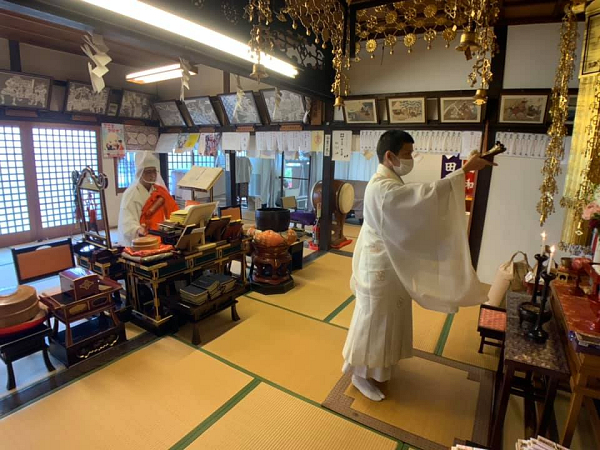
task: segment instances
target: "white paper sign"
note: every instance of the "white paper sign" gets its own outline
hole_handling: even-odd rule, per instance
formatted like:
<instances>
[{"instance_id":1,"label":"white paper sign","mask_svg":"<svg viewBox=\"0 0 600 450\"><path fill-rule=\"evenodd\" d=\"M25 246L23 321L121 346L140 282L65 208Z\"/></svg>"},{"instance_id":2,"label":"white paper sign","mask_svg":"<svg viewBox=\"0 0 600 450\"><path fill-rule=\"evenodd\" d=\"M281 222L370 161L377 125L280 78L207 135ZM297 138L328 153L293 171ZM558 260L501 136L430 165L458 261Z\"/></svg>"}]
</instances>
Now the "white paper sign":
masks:
<instances>
[{"instance_id":1,"label":"white paper sign","mask_svg":"<svg viewBox=\"0 0 600 450\"><path fill-rule=\"evenodd\" d=\"M223 150L238 151L240 150L240 137L241 133L229 132L224 132L222 136L222 140L221 144Z\"/></svg>"},{"instance_id":2,"label":"white paper sign","mask_svg":"<svg viewBox=\"0 0 600 450\"><path fill-rule=\"evenodd\" d=\"M159 136L159 138L155 148L155 153L169 153L173 152L176 147L178 143L179 133L164 133Z\"/></svg>"},{"instance_id":3,"label":"white paper sign","mask_svg":"<svg viewBox=\"0 0 600 450\"><path fill-rule=\"evenodd\" d=\"M249 136L249 140L247 146L247 156L250 158L256 158L260 157L260 150L259 150L257 145L258 137L258 132L257 134L253 136Z\"/></svg>"},{"instance_id":4,"label":"white paper sign","mask_svg":"<svg viewBox=\"0 0 600 450\"><path fill-rule=\"evenodd\" d=\"M239 136L239 147L238 151L247 151L250 138L250 134L249 132L245 132L243 133L237 133Z\"/></svg>"},{"instance_id":5,"label":"white paper sign","mask_svg":"<svg viewBox=\"0 0 600 450\"><path fill-rule=\"evenodd\" d=\"M311 134L312 141L311 144L311 151L314 152L323 152L324 140L325 136L324 135L324 131L320 130L318 131L312 131Z\"/></svg>"},{"instance_id":6,"label":"white paper sign","mask_svg":"<svg viewBox=\"0 0 600 450\"><path fill-rule=\"evenodd\" d=\"M326 136L325 134L324 149L324 155L325 157L329 157L331 154L331 136L332 135L328 134Z\"/></svg>"},{"instance_id":7,"label":"white paper sign","mask_svg":"<svg viewBox=\"0 0 600 450\"><path fill-rule=\"evenodd\" d=\"M352 131L343 131L337 130L332 132L332 159L335 161L350 161L351 157L352 149Z\"/></svg>"}]
</instances>

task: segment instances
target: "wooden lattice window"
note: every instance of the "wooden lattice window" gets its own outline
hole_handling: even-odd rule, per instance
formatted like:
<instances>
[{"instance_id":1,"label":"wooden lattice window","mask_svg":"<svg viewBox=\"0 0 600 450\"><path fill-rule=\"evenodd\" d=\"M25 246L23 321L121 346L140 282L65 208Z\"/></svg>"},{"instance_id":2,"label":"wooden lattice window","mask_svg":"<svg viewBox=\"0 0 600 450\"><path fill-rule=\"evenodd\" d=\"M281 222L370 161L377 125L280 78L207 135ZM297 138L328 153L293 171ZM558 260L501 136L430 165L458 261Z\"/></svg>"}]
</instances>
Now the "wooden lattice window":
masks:
<instances>
[{"instance_id":1,"label":"wooden lattice window","mask_svg":"<svg viewBox=\"0 0 600 450\"><path fill-rule=\"evenodd\" d=\"M30 225L23 162L20 131L19 127L5 126L0 126L0 235L30 231Z\"/></svg>"},{"instance_id":2,"label":"wooden lattice window","mask_svg":"<svg viewBox=\"0 0 600 450\"><path fill-rule=\"evenodd\" d=\"M127 152L123 158L115 158L116 189L117 193L123 193L135 180L136 169L135 162L135 157L136 153L132 152Z\"/></svg>"},{"instance_id":3,"label":"wooden lattice window","mask_svg":"<svg viewBox=\"0 0 600 450\"><path fill-rule=\"evenodd\" d=\"M95 130L59 128L48 128L34 127L32 130L36 171L41 213L41 223L43 228L47 228L75 224L75 209L72 178L72 170L80 171L87 166L98 172L98 153L97 134ZM89 199L98 202L100 199Z\"/></svg>"}]
</instances>

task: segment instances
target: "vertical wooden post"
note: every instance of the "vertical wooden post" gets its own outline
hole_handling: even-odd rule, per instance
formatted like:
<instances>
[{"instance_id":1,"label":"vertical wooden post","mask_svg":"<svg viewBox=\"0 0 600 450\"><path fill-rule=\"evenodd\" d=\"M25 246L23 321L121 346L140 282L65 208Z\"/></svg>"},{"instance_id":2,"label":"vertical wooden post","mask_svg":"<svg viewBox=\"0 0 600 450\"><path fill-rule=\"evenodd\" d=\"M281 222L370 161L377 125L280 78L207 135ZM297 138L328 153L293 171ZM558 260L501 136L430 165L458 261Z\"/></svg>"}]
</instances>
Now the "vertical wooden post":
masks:
<instances>
[{"instance_id":1,"label":"vertical wooden post","mask_svg":"<svg viewBox=\"0 0 600 450\"><path fill-rule=\"evenodd\" d=\"M328 157L324 151L323 160L322 193L321 217L320 228L319 246L320 250L328 251L330 249L332 216L334 204L333 206L330 201L332 197L332 182L334 178L335 163L332 159L332 153L330 150Z\"/></svg>"},{"instance_id":2,"label":"vertical wooden post","mask_svg":"<svg viewBox=\"0 0 600 450\"><path fill-rule=\"evenodd\" d=\"M13 40L9 40L9 50L10 66L10 70L16 72L21 72L22 70L20 51L20 42Z\"/></svg>"}]
</instances>

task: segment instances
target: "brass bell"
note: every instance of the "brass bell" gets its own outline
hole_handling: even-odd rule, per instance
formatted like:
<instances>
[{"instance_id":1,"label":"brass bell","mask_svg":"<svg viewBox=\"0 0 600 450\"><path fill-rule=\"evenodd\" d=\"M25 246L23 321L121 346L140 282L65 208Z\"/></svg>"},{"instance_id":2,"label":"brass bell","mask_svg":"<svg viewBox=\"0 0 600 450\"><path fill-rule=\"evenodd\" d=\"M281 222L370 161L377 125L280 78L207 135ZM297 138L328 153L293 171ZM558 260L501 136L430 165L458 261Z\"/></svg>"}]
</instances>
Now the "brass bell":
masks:
<instances>
[{"instance_id":1,"label":"brass bell","mask_svg":"<svg viewBox=\"0 0 600 450\"><path fill-rule=\"evenodd\" d=\"M337 96L335 99L334 107L336 108L340 108L344 106L344 101L342 97L341 96Z\"/></svg>"},{"instance_id":2,"label":"brass bell","mask_svg":"<svg viewBox=\"0 0 600 450\"><path fill-rule=\"evenodd\" d=\"M457 51L463 51L468 61L472 58L472 53L480 49L480 46L477 42L477 36L475 32L468 29L464 29L462 33L459 44L456 48Z\"/></svg>"},{"instance_id":3,"label":"brass bell","mask_svg":"<svg viewBox=\"0 0 600 450\"><path fill-rule=\"evenodd\" d=\"M253 68L252 72L249 76L250 78L259 82L262 79L268 78L269 76L263 64L253 64Z\"/></svg>"},{"instance_id":4,"label":"brass bell","mask_svg":"<svg viewBox=\"0 0 600 450\"><path fill-rule=\"evenodd\" d=\"M487 100L487 89L478 89L474 97L473 102L476 105L480 106L486 104Z\"/></svg>"}]
</instances>

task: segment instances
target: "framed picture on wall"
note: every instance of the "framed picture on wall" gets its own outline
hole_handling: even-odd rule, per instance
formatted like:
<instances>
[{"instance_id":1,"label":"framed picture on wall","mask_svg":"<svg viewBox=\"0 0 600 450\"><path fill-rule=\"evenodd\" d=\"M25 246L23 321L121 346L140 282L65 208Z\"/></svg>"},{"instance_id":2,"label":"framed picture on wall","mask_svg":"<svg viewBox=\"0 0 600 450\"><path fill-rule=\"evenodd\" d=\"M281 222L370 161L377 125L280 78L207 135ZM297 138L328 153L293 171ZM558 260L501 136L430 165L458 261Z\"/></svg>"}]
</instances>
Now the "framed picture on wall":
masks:
<instances>
[{"instance_id":1,"label":"framed picture on wall","mask_svg":"<svg viewBox=\"0 0 600 450\"><path fill-rule=\"evenodd\" d=\"M548 95L530 95L523 94L519 95L501 95L500 103L499 122L504 123L542 124L545 122L546 111L546 107L548 99Z\"/></svg>"},{"instance_id":2,"label":"framed picture on wall","mask_svg":"<svg viewBox=\"0 0 600 450\"><path fill-rule=\"evenodd\" d=\"M156 102L153 105L162 124L167 127L172 126L185 126L187 125L183 117L175 100L170 101Z\"/></svg>"},{"instance_id":3,"label":"framed picture on wall","mask_svg":"<svg viewBox=\"0 0 600 450\"><path fill-rule=\"evenodd\" d=\"M140 92L127 90L123 90L123 95L119 111L117 116L124 118L143 119L150 120L153 115L152 102L154 97L152 95Z\"/></svg>"},{"instance_id":4,"label":"framed picture on wall","mask_svg":"<svg viewBox=\"0 0 600 450\"><path fill-rule=\"evenodd\" d=\"M218 97L222 105L230 124L233 125L262 125L262 123L255 99L252 91L245 91L243 96L238 103L237 93L227 94L219 94Z\"/></svg>"},{"instance_id":5,"label":"framed picture on wall","mask_svg":"<svg viewBox=\"0 0 600 450\"><path fill-rule=\"evenodd\" d=\"M91 84L73 81L68 81L65 106L64 111L70 113L83 113L103 115L107 115L110 93L110 88L106 87L100 93L95 93Z\"/></svg>"},{"instance_id":6,"label":"framed picture on wall","mask_svg":"<svg viewBox=\"0 0 600 450\"><path fill-rule=\"evenodd\" d=\"M583 61L581 67L581 75L589 75L600 72L600 52L596 43L600 37L600 13L596 13L588 17L586 25L586 43L583 56Z\"/></svg>"},{"instance_id":7,"label":"framed picture on wall","mask_svg":"<svg viewBox=\"0 0 600 450\"><path fill-rule=\"evenodd\" d=\"M5 106L11 108L38 109L49 109L50 96L52 85L52 78L48 77L30 74L0 70L0 106Z\"/></svg>"},{"instance_id":8,"label":"framed picture on wall","mask_svg":"<svg viewBox=\"0 0 600 450\"><path fill-rule=\"evenodd\" d=\"M369 99L356 99L350 100L346 99L344 102L344 111L346 123L351 124L378 124L377 105L377 101L373 98Z\"/></svg>"},{"instance_id":9,"label":"framed picture on wall","mask_svg":"<svg viewBox=\"0 0 600 450\"><path fill-rule=\"evenodd\" d=\"M569 95L568 98L568 110L567 119L565 123L568 124L574 124L575 117L576 113L577 103L577 95Z\"/></svg>"},{"instance_id":10,"label":"framed picture on wall","mask_svg":"<svg viewBox=\"0 0 600 450\"><path fill-rule=\"evenodd\" d=\"M270 123L303 123L306 108L303 96L288 90L280 90L280 100L278 106L276 99L276 89L260 90L260 92L266 105Z\"/></svg>"},{"instance_id":11,"label":"framed picture on wall","mask_svg":"<svg viewBox=\"0 0 600 450\"><path fill-rule=\"evenodd\" d=\"M412 97L410 98L387 98L387 105L389 124L418 123L426 123L427 119L426 110L426 102L425 97Z\"/></svg>"},{"instance_id":12,"label":"framed picture on wall","mask_svg":"<svg viewBox=\"0 0 600 450\"><path fill-rule=\"evenodd\" d=\"M214 108L208 96L202 96L204 97L190 98L186 98L183 103L183 106L189 114L193 124L197 126L219 126L221 125Z\"/></svg>"},{"instance_id":13,"label":"framed picture on wall","mask_svg":"<svg viewBox=\"0 0 600 450\"><path fill-rule=\"evenodd\" d=\"M440 99L440 121L443 123L477 123L481 122L481 106L473 104L473 97L444 97Z\"/></svg>"}]
</instances>

